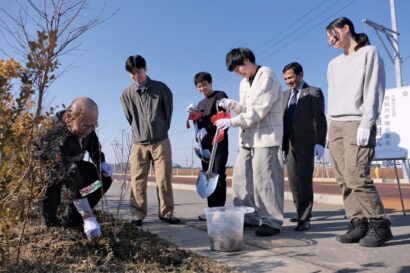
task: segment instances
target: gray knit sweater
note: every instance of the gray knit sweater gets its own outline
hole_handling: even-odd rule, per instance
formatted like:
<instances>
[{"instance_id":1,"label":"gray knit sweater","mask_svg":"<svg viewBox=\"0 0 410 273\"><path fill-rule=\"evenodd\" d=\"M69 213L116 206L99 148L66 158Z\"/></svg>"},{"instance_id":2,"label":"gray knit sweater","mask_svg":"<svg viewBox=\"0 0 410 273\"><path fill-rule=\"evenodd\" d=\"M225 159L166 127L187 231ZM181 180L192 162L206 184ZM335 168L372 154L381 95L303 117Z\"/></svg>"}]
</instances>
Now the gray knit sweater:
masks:
<instances>
[{"instance_id":1,"label":"gray knit sweater","mask_svg":"<svg viewBox=\"0 0 410 273\"><path fill-rule=\"evenodd\" d=\"M331 60L328 66L327 76L328 80L328 112L331 120L344 121L360 121L360 127L370 129L375 123L380 113L384 97L385 89L385 74L383 61L374 46L369 45L361 48L357 51L349 55L342 54Z\"/></svg>"}]
</instances>

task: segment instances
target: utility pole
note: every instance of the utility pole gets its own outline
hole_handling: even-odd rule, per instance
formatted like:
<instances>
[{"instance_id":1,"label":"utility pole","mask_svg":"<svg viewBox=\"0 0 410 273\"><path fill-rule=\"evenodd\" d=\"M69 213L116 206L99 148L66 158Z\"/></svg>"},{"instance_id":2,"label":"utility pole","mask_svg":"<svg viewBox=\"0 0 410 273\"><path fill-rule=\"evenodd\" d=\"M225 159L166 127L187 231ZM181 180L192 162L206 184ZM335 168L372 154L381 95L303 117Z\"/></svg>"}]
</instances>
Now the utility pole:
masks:
<instances>
[{"instance_id":1,"label":"utility pole","mask_svg":"<svg viewBox=\"0 0 410 273\"><path fill-rule=\"evenodd\" d=\"M393 37L394 57L395 70L396 76L396 87L402 87L401 65L401 59L399 49L398 33L397 26L396 17L395 0L390 0L391 21L392 25Z\"/></svg>"},{"instance_id":2,"label":"utility pole","mask_svg":"<svg viewBox=\"0 0 410 273\"><path fill-rule=\"evenodd\" d=\"M383 46L386 51L388 56L395 66L396 86L397 88L402 87L401 65L402 59L400 55L398 37L400 35L397 29L397 24L395 6L395 0L390 0L391 19L392 25L392 30L384 26L367 19L362 20L362 22L370 26L375 30L378 37L382 43ZM393 48L393 56L390 51L380 35L380 32L384 33L387 40Z\"/></svg>"}]
</instances>

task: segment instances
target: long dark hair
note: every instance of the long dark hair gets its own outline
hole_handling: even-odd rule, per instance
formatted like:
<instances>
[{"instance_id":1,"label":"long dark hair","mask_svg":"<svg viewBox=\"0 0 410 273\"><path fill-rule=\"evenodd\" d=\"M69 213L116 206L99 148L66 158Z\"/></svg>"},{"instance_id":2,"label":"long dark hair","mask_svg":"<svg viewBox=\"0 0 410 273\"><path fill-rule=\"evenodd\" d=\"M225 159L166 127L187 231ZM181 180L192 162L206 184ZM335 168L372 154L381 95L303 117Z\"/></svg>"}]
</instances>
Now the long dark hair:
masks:
<instances>
[{"instance_id":1,"label":"long dark hair","mask_svg":"<svg viewBox=\"0 0 410 273\"><path fill-rule=\"evenodd\" d=\"M355 51L359 50L362 46L370 45L370 42L368 36L364 33L356 33L354 27L354 26L351 20L345 17L341 17L332 21L326 28L327 31L331 31L332 32L337 28L342 28L345 26L343 25L348 25L350 30L350 32L354 40L356 41L357 45L355 48ZM338 39L340 38L336 37L334 37Z\"/></svg>"}]
</instances>

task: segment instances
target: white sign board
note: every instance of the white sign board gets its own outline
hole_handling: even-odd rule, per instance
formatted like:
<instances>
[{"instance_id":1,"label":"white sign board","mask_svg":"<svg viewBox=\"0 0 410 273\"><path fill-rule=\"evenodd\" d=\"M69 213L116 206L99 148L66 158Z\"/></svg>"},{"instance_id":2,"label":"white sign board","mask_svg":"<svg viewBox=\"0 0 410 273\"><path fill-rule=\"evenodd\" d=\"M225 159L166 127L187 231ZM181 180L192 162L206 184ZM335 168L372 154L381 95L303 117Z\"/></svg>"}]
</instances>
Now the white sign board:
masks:
<instances>
[{"instance_id":1,"label":"white sign board","mask_svg":"<svg viewBox=\"0 0 410 273\"><path fill-rule=\"evenodd\" d=\"M377 124L377 139L375 160L380 159L388 159L409 158L410 144L410 86L400 88L388 89L386 91L382 109Z\"/></svg>"}]
</instances>

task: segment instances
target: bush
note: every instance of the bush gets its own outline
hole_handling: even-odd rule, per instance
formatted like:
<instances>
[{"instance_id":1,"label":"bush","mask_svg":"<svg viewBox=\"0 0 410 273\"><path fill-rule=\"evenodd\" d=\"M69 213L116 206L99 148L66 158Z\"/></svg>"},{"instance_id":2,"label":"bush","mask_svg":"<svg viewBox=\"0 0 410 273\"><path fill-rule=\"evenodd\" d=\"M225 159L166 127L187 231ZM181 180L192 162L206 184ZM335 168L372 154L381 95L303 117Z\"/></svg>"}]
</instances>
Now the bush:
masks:
<instances>
[{"instance_id":1,"label":"bush","mask_svg":"<svg viewBox=\"0 0 410 273\"><path fill-rule=\"evenodd\" d=\"M35 151L33 148L33 140L45 129L49 127L50 121L47 116L41 115L36 117L33 110L34 104L32 99L33 93L30 78L30 74L18 63L12 59L7 60L0 60L0 219L0 261L9 256L7 250L10 227L15 225L19 222L24 221L33 209L34 204L42 198L42 193L45 185L39 181L42 176L40 165L35 156Z\"/></svg>"}]
</instances>

